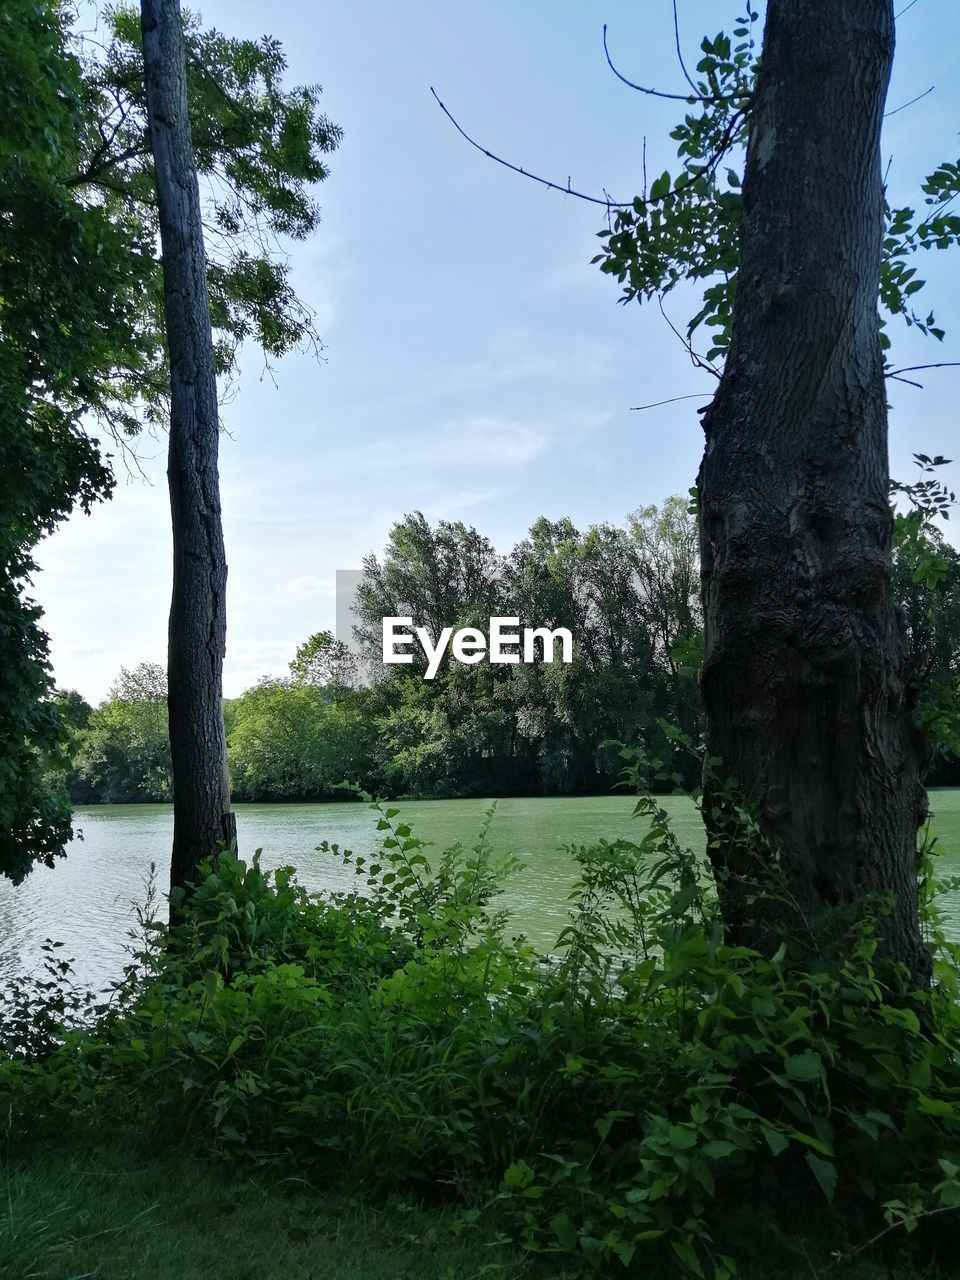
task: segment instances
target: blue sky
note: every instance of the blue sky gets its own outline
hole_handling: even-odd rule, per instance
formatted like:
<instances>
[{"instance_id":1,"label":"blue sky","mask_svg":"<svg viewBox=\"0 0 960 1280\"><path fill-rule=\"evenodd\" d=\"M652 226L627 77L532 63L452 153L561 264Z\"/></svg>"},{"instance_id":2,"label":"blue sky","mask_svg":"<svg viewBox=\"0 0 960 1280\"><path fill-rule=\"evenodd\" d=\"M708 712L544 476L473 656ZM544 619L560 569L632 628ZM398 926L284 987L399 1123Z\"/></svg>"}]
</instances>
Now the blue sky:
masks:
<instances>
[{"instance_id":1,"label":"blue sky","mask_svg":"<svg viewBox=\"0 0 960 1280\"><path fill-rule=\"evenodd\" d=\"M506 158L585 190L627 199L639 190L644 135L651 173L673 165L669 130L684 106L634 94L611 75L602 55L604 21L618 65L634 79L682 93L669 1L485 0L484 4L349 2L219 0L199 6L206 22L232 34L277 36L288 52L290 81L323 84L325 110L346 132L319 196L324 218L314 240L293 250L294 279L327 341L325 363L291 355L267 378L257 351L245 352L237 394L225 408L221 468L229 573L229 620L225 691L233 697L265 674L282 674L299 641L334 622L334 574L383 546L389 526L409 510L472 523L506 551L539 515L569 515L579 524L623 518L629 511L691 487L702 450L696 409L712 391L654 309L619 306L617 285L589 265L604 218L600 209L535 186L486 160L458 137L429 94L431 84L467 130ZM35 594L45 610L57 681L97 701L124 665L163 660L171 567L163 439L140 442L147 481L121 473L115 497L89 517L77 516L42 546ZM922 176L960 151L960 13L954 0L918 0L898 21L898 51L889 108L935 86L934 92L888 120L883 143L895 203L917 202ZM925 391L890 383L893 474L909 477L911 452L955 454L960 368L920 374ZM960 357L960 261L925 256L929 302L948 331L944 346L897 329L894 350L899 365ZM733 27L739 4L679 0L681 35L692 62L702 35ZM629 406L702 391L704 397L637 414ZM667 310L682 329L695 295L677 291Z\"/></svg>"}]
</instances>

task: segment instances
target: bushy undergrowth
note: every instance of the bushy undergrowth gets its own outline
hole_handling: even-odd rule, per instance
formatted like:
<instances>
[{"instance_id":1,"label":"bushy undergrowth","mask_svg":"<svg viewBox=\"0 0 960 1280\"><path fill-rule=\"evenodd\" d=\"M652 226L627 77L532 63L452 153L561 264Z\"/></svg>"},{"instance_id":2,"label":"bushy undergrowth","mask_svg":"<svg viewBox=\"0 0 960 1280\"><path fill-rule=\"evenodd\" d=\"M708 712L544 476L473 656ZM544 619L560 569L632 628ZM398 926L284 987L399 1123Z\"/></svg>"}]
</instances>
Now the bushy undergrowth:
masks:
<instances>
[{"instance_id":1,"label":"bushy undergrowth","mask_svg":"<svg viewBox=\"0 0 960 1280\"><path fill-rule=\"evenodd\" d=\"M403 1188L461 1204L463 1231L491 1231L537 1254L561 1254L587 1271L726 1277L752 1255L770 1256L794 1232L816 1241L821 1255L850 1252L882 1235L879 1246L933 1220L947 1239L960 1198L960 1029L953 967L945 951L933 993L909 993L903 973L881 959L871 930L859 926L830 957L797 959L788 941L770 956L727 945L697 858L677 844L662 809L645 799L646 832L640 840L576 849L581 874L555 957L540 957L493 908L506 867L495 865L483 834L473 851L447 851L432 868L422 843L387 809L382 855L372 863L330 846L326 854L354 863L359 892L320 899L302 890L289 869L270 874L225 852L180 907L180 922L172 931L146 919L140 949L109 1000L98 1006L66 986L67 973L54 954L47 985L14 984L0 1034L0 1111L14 1140L69 1119L305 1172L312 1181L373 1190Z\"/></svg>"}]
</instances>

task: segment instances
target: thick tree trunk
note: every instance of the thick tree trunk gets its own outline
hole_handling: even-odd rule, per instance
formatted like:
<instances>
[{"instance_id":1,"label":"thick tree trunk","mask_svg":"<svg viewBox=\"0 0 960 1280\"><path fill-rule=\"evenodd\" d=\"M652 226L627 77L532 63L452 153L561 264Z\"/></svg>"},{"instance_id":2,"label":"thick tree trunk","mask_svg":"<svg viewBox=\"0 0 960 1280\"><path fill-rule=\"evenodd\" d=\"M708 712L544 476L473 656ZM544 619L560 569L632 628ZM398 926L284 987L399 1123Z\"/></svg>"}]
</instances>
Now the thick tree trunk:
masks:
<instances>
[{"instance_id":1,"label":"thick tree trunk","mask_svg":"<svg viewBox=\"0 0 960 1280\"><path fill-rule=\"evenodd\" d=\"M227 570L222 530L218 467L218 405L198 183L188 115L180 0L142 0L141 9L147 106L155 168L162 253L166 326L171 368L171 408L168 471L173 540L173 588L169 624L168 673L169 725L173 773L174 821L171 887L188 884L200 859L217 854L219 841L235 841L235 818L231 811L222 708L222 676L226 631L225 597Z\"/></svg>"},{"instance_id":2,"label":"thick tree trunk","mask_svg":"<svg viewBox=\"0 0 960 1280\"><path fill-rule=\"evenodd\" d=\"M698 482L706 643L702 685L708 724L705 810L724 911L732 938L765 945L793 919L814 935L827 907L859 907L880 897L893 902L883 926L885 946L923 982L931 964L917 926L917 829L927 809L905 672L906 649L891 587L886 400L877 314L883 211L879 135L894 43L892 0L770 0L743 190L740 265L729 359L715 399L704 417L705 451ZM755 851L728 828L724 788L732 779L750 804L782 863L790 909L758 887Z\"/></svg>"}]
</instances>

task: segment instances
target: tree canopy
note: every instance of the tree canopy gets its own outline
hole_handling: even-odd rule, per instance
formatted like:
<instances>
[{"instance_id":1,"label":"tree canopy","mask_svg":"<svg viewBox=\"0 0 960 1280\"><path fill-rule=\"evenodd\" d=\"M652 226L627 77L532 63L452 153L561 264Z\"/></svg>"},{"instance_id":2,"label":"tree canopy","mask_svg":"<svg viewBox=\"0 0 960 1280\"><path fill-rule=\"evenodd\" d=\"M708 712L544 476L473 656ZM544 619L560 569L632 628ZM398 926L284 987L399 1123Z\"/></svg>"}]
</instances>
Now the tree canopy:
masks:
<instances>
[{"instance_id":1,"label":"tree canopy","mask_svg":"<svg viewBox=\"0 0 960 1280\"><path fill-rule=\"evenodd\" d=\"M5 729L0 754L0 872L19 881L37 860L51 864L70 836L68 805L42 779L62 762L64 732L53 700L47 641L39 610L26 594L35 544L70 514L109 495L114 475L105 437L130 458L138 431L165 425L169 392L156 198L147 128L138 13L125 5L104 12L105 41L79 35L66 8L54 0L11 0L0 19L0 53L5 70L0 96L0 409L0 714ZM203 188L209 288L218 373L229 380L241 343L252 341L271 359L302 343L319 343L309 307L293 290L280 241L310 235L320 219L312 188L327 175L325 158L338 144L341 132L319 111L319 86L284 87L285 58L277 41L230 39L190 18L185 35L198 167Z\"/></svg>"}]
</instances>

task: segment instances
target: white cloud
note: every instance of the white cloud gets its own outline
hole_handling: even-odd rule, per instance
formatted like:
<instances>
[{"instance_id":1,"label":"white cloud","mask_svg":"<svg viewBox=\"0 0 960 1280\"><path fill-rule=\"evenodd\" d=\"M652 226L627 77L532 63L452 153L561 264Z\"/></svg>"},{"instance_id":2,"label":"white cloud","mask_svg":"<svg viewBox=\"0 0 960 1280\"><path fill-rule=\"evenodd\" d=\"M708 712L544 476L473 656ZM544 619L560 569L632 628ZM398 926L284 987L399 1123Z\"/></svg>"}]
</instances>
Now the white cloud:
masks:
<instances>
[{"instance_id":1,"label":"white cloud","mask_svg":"<svg viewBox=\"0 0 960 1280\"><path fill-rule=\"evenodd\" d=\"M422 504L424 512L428 519L457 519L466 510L507 496L512 491L507 488L491 488L486 490L472 489L464 489L450 492Z\"/></svg>"},{"instance_id":2,"label":"white cloud","mask_svg":"<svg viewBox=\"0 0 960 1280\"><path fill-rule=\"evenodd\" d=\"M542 431L523 423L493 416L478 416L448 423L441 429L443 441L433 449L429 459L440 465L465 464L472 466L521 466L540 456L548 445L547 437Z\"/></svg>"},{"instance_id":3,"label":"white cloud","mask_svg":"<svg viewBox=\"0 0 960 1280\"><path fill-rule=\"evenodd\" d=\"M335 593L334 582L324 581L313 575L304 575L292 579L281 587L281 593L296 600L304 601L325 597L333 597Z\"/></svg>"}]
</instances>

